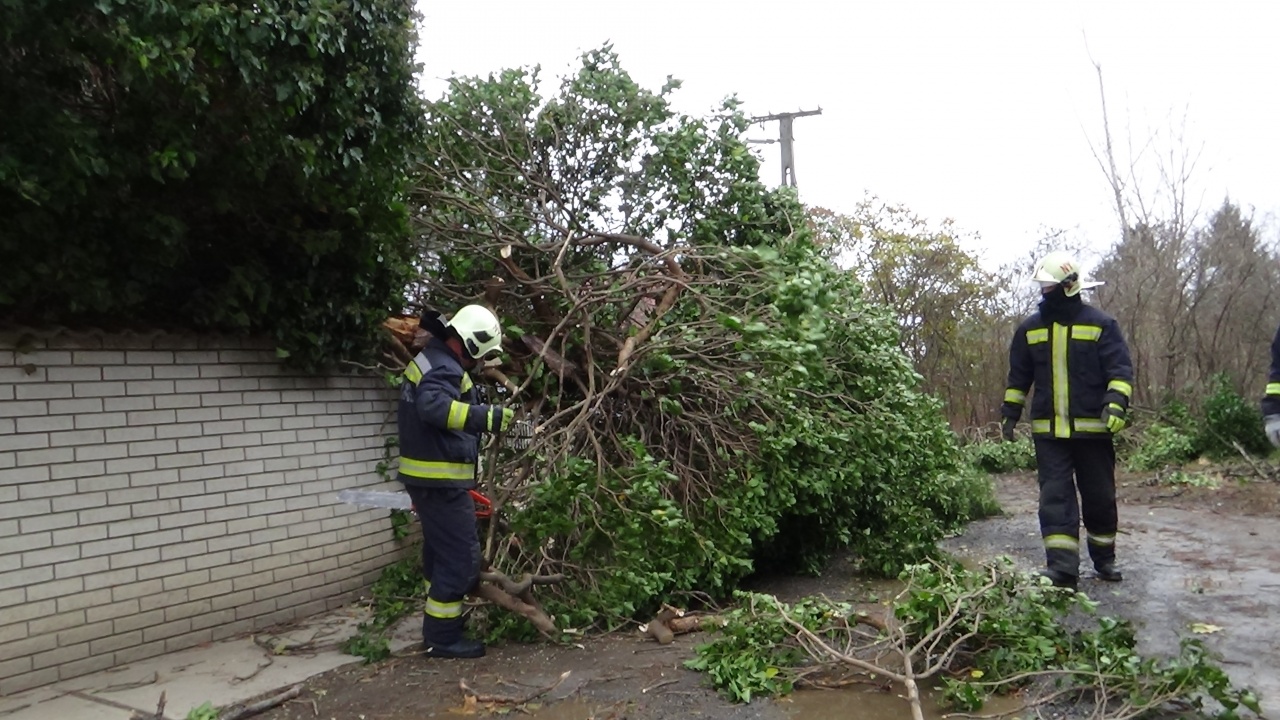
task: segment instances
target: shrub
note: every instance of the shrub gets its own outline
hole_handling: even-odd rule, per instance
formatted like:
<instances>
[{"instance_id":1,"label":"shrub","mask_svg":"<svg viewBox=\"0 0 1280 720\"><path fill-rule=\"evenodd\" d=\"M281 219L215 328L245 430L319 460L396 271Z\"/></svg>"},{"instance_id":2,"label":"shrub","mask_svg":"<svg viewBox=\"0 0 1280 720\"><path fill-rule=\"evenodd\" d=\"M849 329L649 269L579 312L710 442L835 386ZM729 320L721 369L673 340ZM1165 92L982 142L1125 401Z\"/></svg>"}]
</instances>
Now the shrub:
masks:
<instances>
[{"instance_id":1,"label":"shrub","mask_svg":"<svg viewBox=\"0 0 1280 720\"><path fill-rule=\"evenodd\" d=\"M412 5L404 0L318 0L306 3L266 0L243 4L101 1L78 3L30 0L0 3L0 108L0 215L6 223L0 248L0 320L29 323L169 326L269 333L302 366L342 357L364 357L387 311L399 308L407 258L406 176L418 147L423 110L414 83Z\"/></svg>"},{"instance_id":2,"label":"shrub","mask_svg":"<svg viewBox=\"0 0 1280 720\"><path fill-rule=\"evenodd\" d=\"M1180 465L1197 457L1197 439L1182 427L1164 423L1158 423L1147 426L1136 440L1136 446L1129 454L1127 463L1130 469L1138 471L1150 471L1173 465Z\"/></svg>"},{"instance_id":3,"label":"shrub","mask_svg":"<svg viewBox=\"0 0 1280 720\"><path fill-rule=\"evenodd\" d=\"M974 467L989 473L1006 473L1018 471L1033 470L1037 467L1034 445L1032 439L1025 437L1019 437L1012 442L994 441L979 441L962 446L968 460Z\"/></svg>"},{"instance_id":4,"label":"shrub","mask_svg":"<svg viewBox=\"0 0 1280 720\"><path fill-rule=\"evenodd\" d=\"M1230 380L1224 373L1213 377L1211 381L1211 392L1203 403L1197 444L1199 452L1216 459L1238 456L1237 443L1247 452L1264 455L1270 452L1271 448L1263 430L1263 420L1257 405L1244 398L1232 385Z\"/></svg>"}]
</instances>

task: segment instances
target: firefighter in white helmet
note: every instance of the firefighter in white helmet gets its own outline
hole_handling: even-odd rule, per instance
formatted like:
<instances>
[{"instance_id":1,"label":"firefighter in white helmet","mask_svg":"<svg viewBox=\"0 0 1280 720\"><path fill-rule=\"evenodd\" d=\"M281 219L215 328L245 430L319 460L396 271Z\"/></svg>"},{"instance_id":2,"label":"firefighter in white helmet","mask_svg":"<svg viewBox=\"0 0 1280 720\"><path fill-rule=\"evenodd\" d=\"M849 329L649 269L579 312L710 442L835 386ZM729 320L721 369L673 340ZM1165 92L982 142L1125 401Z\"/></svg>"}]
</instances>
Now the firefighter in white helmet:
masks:
<instances>
[{"instance_id":1,"label":"firefighter in white helmet","mask_svg":"<svg viewBox=\"0 0 1280 720\"><path fill-rule=\"evenodd\" d=\"M1039 521L1046 554L1046 576L1059 587L1077 587L1079 572L1079 528L1082 514L1089 554L1100 580L1119 581L1123 577L1116 563L1115 544L1117 524L1114 435L1125 428L1134 379L1128 346L1114 317L1082 301L1080 291L1103 284L1083 279L1077 260L1066 252L1052 252L1039 261L1032 279L1041 286L1042 298L1038 310L1019 325L1011 341L1008 381L1001 410L1003 438L1011 441L1033 385L1030 413L1039 476Z\"/></svg>"},{"instance_id":2,"label":"firefighter in white helmet","mask_svg":"<svg viewBox=\"0 0 1280 720\"><path fill-rule=\"evenodd\" d=\"M429 657L472 658L484 655L484 644L463 637L463 598L477 586L481 565L481 554L476 525L475 505L469 491L475 487L481 433L506 430L514 418L514 410L496 405L481 404L468 372L501 351L502 329L495 314L481 305L467 305L445 321L438 312L423 312L421 326L432 335L426 346L405 369L398 411L400 458L397 479L404 484L420 520L423 534L422 571L428 589L422 628L425 654Z\"/></svg>"}]
</instances>

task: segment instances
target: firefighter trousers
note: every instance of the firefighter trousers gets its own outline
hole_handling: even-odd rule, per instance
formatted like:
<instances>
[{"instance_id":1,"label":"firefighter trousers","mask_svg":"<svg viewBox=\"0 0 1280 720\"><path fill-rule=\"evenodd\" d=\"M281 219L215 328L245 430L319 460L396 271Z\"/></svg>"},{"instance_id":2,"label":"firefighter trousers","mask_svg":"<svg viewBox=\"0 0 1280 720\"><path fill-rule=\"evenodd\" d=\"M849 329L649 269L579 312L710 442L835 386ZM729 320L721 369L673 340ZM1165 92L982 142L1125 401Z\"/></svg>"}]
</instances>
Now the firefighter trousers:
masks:
<instances>
[{"instance_id":1,"label":"firefighter trousers","mask_svg":"<svg viewBox=\"0 0 1280 720\"><path fill-rule=\"evenodd\" d=\"M1092 439L1057 439L1035 437L1034 442L1038 469L1039 491L1039 521L1046 554L1046 565L1051 572L1072 577L1079 576L1079 528L1083 517L1089 554L1095 568L1114 561L1117 520L1115 477L1115 449L1111 437Z\"/></svg>"},{"instance_id":2,"label":"firefighter trousers","mask_svg":"<svg viewBox=\"0 0 1280 720\"><path fill-rule=\"evenodd\" d=\"M481 550L478 537L474 502L465 488L428 488L405 485L419 518L423 534L422 557L422 571L427 591L422 627L424 644L447 647L463 638L463 598L478 585L481 562Z\"/></svg>"}]
</instances>

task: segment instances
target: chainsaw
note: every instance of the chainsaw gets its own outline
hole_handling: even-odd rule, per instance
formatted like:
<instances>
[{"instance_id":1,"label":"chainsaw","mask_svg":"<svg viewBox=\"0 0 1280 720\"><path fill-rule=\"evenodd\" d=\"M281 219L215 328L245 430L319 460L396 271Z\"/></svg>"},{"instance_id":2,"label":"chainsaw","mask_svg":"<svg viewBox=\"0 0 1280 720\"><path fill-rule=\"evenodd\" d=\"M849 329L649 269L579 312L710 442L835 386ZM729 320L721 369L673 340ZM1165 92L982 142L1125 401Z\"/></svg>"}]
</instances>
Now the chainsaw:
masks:
<instances>
[{"instance_id":1,"label":"chainsaw","mask_svg":"<svg viewBox=\"0 0 1280 720\"><path fill-rule=\"evenodd\" d=\"M344 503L364 507L375 507L391 509L407 510L417 514L408 493L401 491L380 491L356 489L346 489L339 492L338 500ZM492 501L481 493L473 489L468 491L475 505L475 512L477 519L486 519L492 516Z\"/></svg>"}]
</instances>

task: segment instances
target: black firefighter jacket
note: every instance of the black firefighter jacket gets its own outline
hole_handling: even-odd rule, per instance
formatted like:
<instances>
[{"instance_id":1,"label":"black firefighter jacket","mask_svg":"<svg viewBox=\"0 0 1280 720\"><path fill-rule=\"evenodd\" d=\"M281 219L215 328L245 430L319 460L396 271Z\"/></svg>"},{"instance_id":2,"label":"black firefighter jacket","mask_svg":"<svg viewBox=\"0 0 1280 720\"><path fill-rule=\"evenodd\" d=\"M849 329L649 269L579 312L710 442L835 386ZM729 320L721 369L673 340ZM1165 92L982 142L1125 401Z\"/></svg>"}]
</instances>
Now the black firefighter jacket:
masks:
<instances>
[{"instance_id":1,"label":"black firefighter jacket","mask_svg":"<svg viewBox=\"0 0 1280 720\"><path fill-rule=\"evenodd\" d=\"M1020 419L1030 388L1036 388L1030 402L1033 436L1062 439L1110 436L1101 412L1107 404L1116 403L1126 414L1132 393L1134 377L1128 348L1116 320L1107 313L1074 298L1066 306L1054 312L1054 322L1047 322L1039 311L1020 324L1010 344L1010 372L1001 413L1005 418Z\"/></svg>"},{"instance_id":2,"label":"black firefighter jacket","mask_svg":"<svg viewBox=\"0 0 1280 720\"><path fill-rule=\"evenodd\" d=\"M1268 380L1264 396L1261 402L1261 411L1264 416L1280 415L1280 329L1278 329L1271 345L1271 359Z\"/></svg>"},{"instance_id":3,"label":"black firefighter jacket","mask_svg":"<svg viewBox=\"0 0 1280 720\"><path fill-rule=\"evenodd\" d=\"M426 487L474 488L481 433L494 431L501 422L501 407L476 403L477 393L470 377L445 343L434 337L405 369L398 409L400 457L397 479L403 483Z\"/></svg>"}]
</instances>

